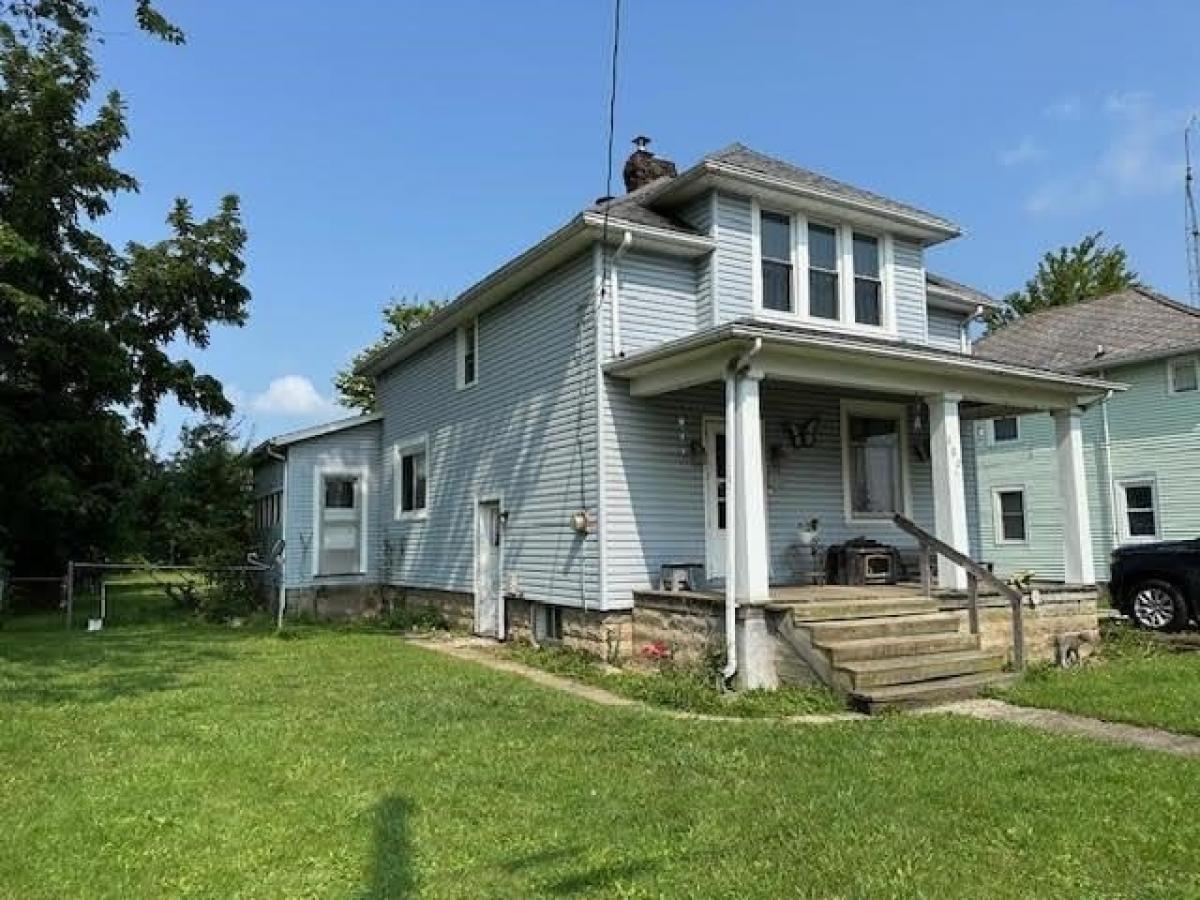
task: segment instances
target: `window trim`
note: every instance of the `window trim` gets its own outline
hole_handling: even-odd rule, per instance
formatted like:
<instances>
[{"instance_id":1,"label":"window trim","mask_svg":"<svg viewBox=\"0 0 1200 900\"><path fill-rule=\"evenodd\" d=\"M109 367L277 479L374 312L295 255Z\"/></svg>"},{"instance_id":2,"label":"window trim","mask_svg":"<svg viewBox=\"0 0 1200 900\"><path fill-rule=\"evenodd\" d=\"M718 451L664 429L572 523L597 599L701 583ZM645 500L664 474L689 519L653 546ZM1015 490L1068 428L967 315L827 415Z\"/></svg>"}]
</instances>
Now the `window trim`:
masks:
<instances>
[{"instance_id":1,"label":"window trim","mask_svg":"<svg viewBox=\"0 0 1200 900\"><path fill-rule=\"evenodd\" d=\"M755 231L757 290L757 304L763 314L787 317L793 317L799 314L800 310L797 282L797 263L796 216L792 213L770 208L763 208L755 203ZM790 310L778 310L765 307L765 289L763 283L763 266L766 261L781 265L784 261L776 257L765 256L762 251L762 221L764 216L774 216L787 221L789 230L789 258L787 262L789 272Z\"/></svg>"},{"instance_id":2,"label":"window trim","mask_svg":"<svg viewBox=\"0 0 1200 900\"><path fill-rule=\"evenodd\" d=\"M398 521L422 521L427 520L432 492L432 472L429 437L426 432L396 442L393 447L393 520ZM403 494L403 460L405 456L414 455L414 451L425 454L425 476L426 482L424 506L419 509L402 510Z\"/></svg>"},{"instance_id":3,"label":"window trim","mask_svg":"<svg viewBox=\"0 0 1200 900\"><path fill-rule=\"evenodd\" d=\"M849 304L848 310L850 323L857 327L881 330L886 328L888 320L886 308L887 304L885 293L885 271L884 236L868 230L849 226L848 242L849 250L848 256L850 277ZM856 282L860 278L878 283L879 287L880 320L879 324L860 322L857 318ZM859 275L854 264L854 239L856 235L874 240L876 245L878 277Z\"/></svg>"},{"instance_id":4,"label":"window trim","mask_svg":"<svg viewBox=\"0 0 1200 900\"><path fill-rule=\"evenodd\" d=\"M1152 542L1162 540L1162 528L1160 498L1156 476L1141 476L1125 477L1114 479L1114 492L1116 496L1119 519L1118 534L1123 544ZM1154 533L1150 535L1132 535L1129 526L1129 510L1126 490L1130 487L1150 487L1152 505L1150 509L1154 519Z\"/></svg>"},{"instance_id":5,"label":"window trim","mask_svg":"<svg viewBox=\"0 0 1200 900\"><path fill-rule=\"evenodd\" d=\"M989 420L991 426L989 430L990 443L994 446L998 446L1007 445L1019 442L1021 438L1021 425L1020 416L1016 415L998 416ZM1001 439L996 436L996 423L1001 420L1009 420L1013 420L1016 426L1016 434L1011 438L1007 438Z\"/></svg>"},{"instance_id":6,"label":"window trim","mask_svg":"<svg viewBox=\"0 0 1200 900\"><path fill-rule=\"evenodd\" d=\"M993 542L998 546L1025 546L1029 544L1030 522L1028 499L1028 490L1026 484L994 485L991 489L993 518ZM1001 494L1016 493L1021 494L1022 502L1022 514L1024 538L1020 539L1006 537L1004 527L1002 503L1000 499Z\"/></svg>"},{"instance_id":7,"label":"window trim","mask_svg":"<svg viewBox=\"0 0 1200 900\"><path fill-rule=\"evenodd\" d=\"M360 577L368 574L368 550L370 541L368 506L369 492L368 488L369 466L330 465L314 467L313 508L314 512L313 531L313 548L311 563L311 574L313 578L337 578ZM360 520L359 525L360 540L359 567L357 572L334 573L321 573L320 566L322 551L322 528L324 517L324 483L328 477L356 478L358 482Z\"/></svg>"},{"instance_id":8,"label":"window trim","mask_svg":"<svg viewBox=\"0 0 1200 900\"><path fill-rule=\"evenodd\" d=\"M456 389L461 391L475 386L479 381L479 318L475 317L459 325L456 330L455 353ZM468 328L471 328L472 340L471 354L474 362L473 379L466 381L466 360L467 356L466 337Z\"/></svg>"},{"instance_id":9,"label":"window trim","mask_svg":"<svg viewBox=\"0 0 1200 900\"><path fill-rule=\"evenodd\" d=\"M1168 394L1172 396L1181 395L1200 395L1200 357L1194 356L1184 356L1168 359L1166 365ZM1175 368L1177 364L1190 362L1195 376L1197 387L1193 389L1180 390L1175 385Z\"/></svg>"},{"instance_id":10,"label":"window trim","mask_svg":"<svg viewBox=\"0 0 1200 900\"><path fill-rule=\"evenodd\" d=\"M871 514L858 513L853 510L853 494L851 480L851 454L849 421L851 417L863 417L892 419L898 423L898 433L900 464L900 499L903 509L895 511L911 518L912 497L911 456L909 442L908 412L905 405L879 401L841 400L840 431L842 466L842 486L844 519L847 524L878 523L890 521L891 513Z\"/></svg>"}]
</instances>

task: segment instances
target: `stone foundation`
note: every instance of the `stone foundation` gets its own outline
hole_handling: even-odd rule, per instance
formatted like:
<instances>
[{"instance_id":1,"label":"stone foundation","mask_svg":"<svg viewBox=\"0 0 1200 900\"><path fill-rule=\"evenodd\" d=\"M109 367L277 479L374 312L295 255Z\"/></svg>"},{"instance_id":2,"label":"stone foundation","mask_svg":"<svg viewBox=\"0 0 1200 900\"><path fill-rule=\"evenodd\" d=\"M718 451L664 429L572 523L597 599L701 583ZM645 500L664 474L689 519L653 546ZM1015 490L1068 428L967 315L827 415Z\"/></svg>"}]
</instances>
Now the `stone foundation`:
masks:
<instances>
[{"instance_id":1,"label":"stone foundation","mask_svg":"<svg viewBox=\"0 0 1200 900\"><path fill-rule=\"evenodd\" d=\"M723 599L712 595L684 592L652 592L634 592L634 606L631 619L631 647L633 657L640 657L647 647L658 645L665 647L676 661L685 665L701 664L714 652L723 652L725 636Z\"/></svg>"},{"instance_id":2,"label":"stone foundation","mask_svg":"<svg viewBox=\"0 0 1200 900\"><path fill-rule=\"evenodd\" d=\"M1058 662L1061 645L1074 647L1082 659L1093 652L1100 638L1097 610L1098 591L1093 588L1050 587L1034 589L1032 606L1027 602L1022 611L1026 663ZM1013 662L1012 647L1012 613L1009 606L997 598L980 598L980 631L982 650L1005 650L1009 662ZM965 631L967 613L963 613Z\"/></svg>"},{"instance_id":3,"label":"stone foundation","mask_svg":"<svg viewBox=\"0 0 1200 900\"><path fill-rule=\"evenodd\" d=\"M383 595L378 584L341 584L317 585L301 588L287 588L286 593L286 613L292 616L306 616L321 620L345 620L361 618L372 618L378 616L383 605Z\"/></svg>"}]
</instances>

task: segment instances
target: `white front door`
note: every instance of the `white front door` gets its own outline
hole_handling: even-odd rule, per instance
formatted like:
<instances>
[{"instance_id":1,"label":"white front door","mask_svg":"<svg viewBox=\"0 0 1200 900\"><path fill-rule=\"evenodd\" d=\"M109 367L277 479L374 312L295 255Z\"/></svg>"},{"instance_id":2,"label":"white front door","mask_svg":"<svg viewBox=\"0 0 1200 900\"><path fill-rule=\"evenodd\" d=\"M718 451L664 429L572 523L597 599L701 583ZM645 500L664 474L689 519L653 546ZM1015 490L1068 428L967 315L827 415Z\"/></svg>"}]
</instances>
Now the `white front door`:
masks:
<instances>
[{"instance_id":1,"label":"white front door","mask_svg":"<svg viewBox=\"0 0 1200 900\"><path fill-rule=\"evenodd\" d=\"M502 639L501 577L502 533L499 501L483 501L478 504L476 532L475 603L474 617L476 633Z\"/></svg>"},{"instance_id":2,"label":"white front door","mask_svg":"<svg viewBox=\"0 0 1200 900\"><path fill-rule=\"evenodd\" d=\"M705 469L705 495L706 573L709 578L724 578L726 569L727 551L727 523L734 513L727 501L727 448L724 421L720 419L705 419L704 442L707 458ZM765 452L764 445L764 497L766 493ZM763 526L768 527L765 515Z\"/></svg>"}]
</instances>

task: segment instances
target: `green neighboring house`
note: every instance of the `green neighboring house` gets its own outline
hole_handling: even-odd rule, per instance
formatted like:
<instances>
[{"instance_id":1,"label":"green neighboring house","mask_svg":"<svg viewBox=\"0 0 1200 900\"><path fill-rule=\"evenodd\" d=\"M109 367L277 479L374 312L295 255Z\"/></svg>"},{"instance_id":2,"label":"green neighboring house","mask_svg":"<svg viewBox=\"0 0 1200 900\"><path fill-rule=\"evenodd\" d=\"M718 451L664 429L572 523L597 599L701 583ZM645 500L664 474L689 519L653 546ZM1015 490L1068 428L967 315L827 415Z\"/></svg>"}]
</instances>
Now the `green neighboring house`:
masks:
<instances>
[{"instance_id":1,"label":"green neighboring house","mask_svg":"<svg viewBox=\"0 0 1200 900\"><path fill-rule=\"evenodd\" d=\"M1095 578L1106 582L1110 554L1114 547L1132 542L1200 536L1200 311L1148 290L1137 288L1030 315L976 342L975 355L998 361L1102 378L1128 386L1085 408L1082 419ZM975 453L964 450L968 496L975 502L971 554L994 564L1000 574L1031 570L1041 577L1063 578L1064 562L1054 424L1048 415L996 410L994 417L975 420L966 437Z\"/></svg>"}]
</instances>

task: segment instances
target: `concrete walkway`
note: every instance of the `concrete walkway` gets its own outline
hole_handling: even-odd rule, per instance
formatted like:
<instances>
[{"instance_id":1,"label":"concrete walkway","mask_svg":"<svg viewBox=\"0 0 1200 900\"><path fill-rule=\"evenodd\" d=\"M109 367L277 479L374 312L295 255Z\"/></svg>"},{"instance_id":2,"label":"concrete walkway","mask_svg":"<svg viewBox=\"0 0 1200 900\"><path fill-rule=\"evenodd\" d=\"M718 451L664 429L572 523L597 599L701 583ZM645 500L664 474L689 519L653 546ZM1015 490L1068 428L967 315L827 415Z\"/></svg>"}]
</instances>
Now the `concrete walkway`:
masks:
<instances>
[{"instance_id":1,"label":"concrete walkway","mask_svg":"<svg viewBox=\"0 0 1200 900\"><path fill-rule=\"evenodd\" d=\"M695 713L655 706L615 694L609 691L498 656L493 650L495 642L482 638L459 638L424 637L407 639L414 645L462 660L476 663L492 669L520 676L536 683L600 705L633 708L681 720L750 723L778 723L794 725L822 725L866 720L867 716L853 712L775 717L745 717Z\"/></svg>"},{"instance_id":2,"label":"concrete walkway","mask_svg":"<svg viewBox=\"0 0 1200 900\"><path fill-rule=\"evenodd\" d=\"M975 699L955 702L921 710L921 714L951 714L1018 725L1055 733L1072 734L1106 742L1190 757L1200 756L1200 737L1183 735L1151 728L1115 723L1053 710L1015 706L998 700Z\"/></svg>"}]
</instances>

